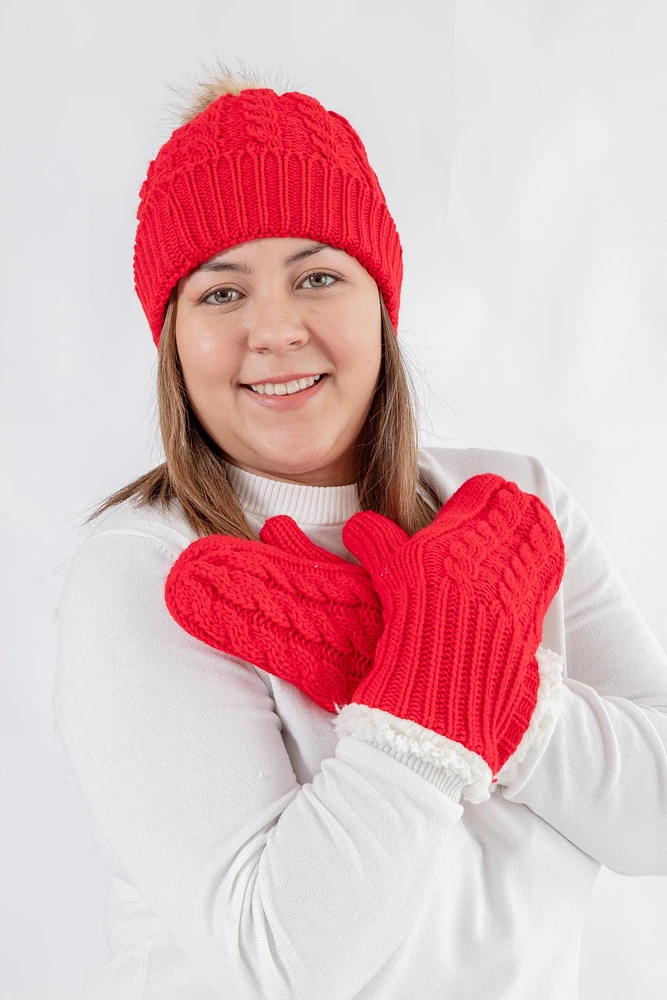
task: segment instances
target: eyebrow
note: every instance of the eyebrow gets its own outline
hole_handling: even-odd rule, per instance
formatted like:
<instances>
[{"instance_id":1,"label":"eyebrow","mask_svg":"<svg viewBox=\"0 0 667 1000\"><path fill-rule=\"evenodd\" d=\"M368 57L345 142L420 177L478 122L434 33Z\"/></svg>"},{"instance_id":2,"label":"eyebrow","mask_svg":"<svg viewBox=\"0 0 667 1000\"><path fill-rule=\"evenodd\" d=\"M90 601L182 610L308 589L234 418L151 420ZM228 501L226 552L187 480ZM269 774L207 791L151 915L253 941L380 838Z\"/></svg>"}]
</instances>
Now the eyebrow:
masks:
<instances>
[{"instance_id":1,"label":"eyebrow","mask_svg":"<svg viewBox=\"0 0 667 1000\"><path fill-rule=\"evenodd\" d=\"M234 271L246 274L250 274L252 270L248 265L224 260L217 257L204 262L193 270L191 274L197 273L201 271L218 272L227 271ZM302 250L295 253L284 259L283 266L286 267L294 263L317 253L326 248L333 249L330 244L322 243L315 243Z\"/></svg>"}]
</instances>

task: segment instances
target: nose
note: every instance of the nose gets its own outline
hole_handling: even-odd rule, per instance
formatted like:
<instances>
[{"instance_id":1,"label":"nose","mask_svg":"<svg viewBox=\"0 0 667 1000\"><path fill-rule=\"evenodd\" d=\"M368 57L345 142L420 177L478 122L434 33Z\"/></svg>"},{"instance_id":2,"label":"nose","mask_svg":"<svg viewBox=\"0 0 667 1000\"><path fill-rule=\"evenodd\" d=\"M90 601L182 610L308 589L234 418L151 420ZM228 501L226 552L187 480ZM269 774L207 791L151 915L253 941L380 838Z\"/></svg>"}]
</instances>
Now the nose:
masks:
<instances>
[{"instance_id":1,"label":"nose","mask_svg":"<svg viewBox=\"0 0 667 1000\"><path fill-rule=\"evenodd\" d=\"M288 297L273 293L256 297L248 321L248 347L252 350L270 350L278 352L292 346L299 346L308 340L308 332L301 319L297 309Z\"/></svg>"}]
</instances>

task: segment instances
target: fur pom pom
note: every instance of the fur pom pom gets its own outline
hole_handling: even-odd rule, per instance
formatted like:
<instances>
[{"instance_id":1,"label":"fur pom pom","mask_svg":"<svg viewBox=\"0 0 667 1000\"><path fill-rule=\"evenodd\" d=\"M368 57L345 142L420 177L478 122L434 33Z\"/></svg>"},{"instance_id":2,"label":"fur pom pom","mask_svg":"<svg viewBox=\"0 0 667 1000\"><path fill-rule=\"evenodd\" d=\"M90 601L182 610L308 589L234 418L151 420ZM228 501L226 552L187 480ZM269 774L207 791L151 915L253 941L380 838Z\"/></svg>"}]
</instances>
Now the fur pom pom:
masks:
<instances>
[{"instance_id":1,"label":"fur pom pom","mask_svg":"<svg viewBox=\"0 0 667 1000\"><path fill-rule=\"evenodd\" d=\"M268 74L262 75L258 71L248 70L240 59L240 69L235 72L217 58L217 66L203 73L205 74L191 86L189 92L181 92L177 86L167 83L167 87L180 98L181 106L172 105L176 120L177 127L187 124L222 96L228 94L238 96L243 90L270 88L281 94L284 88L282 84L274 84L268 80Z\"/></svg>"}]
</instances>

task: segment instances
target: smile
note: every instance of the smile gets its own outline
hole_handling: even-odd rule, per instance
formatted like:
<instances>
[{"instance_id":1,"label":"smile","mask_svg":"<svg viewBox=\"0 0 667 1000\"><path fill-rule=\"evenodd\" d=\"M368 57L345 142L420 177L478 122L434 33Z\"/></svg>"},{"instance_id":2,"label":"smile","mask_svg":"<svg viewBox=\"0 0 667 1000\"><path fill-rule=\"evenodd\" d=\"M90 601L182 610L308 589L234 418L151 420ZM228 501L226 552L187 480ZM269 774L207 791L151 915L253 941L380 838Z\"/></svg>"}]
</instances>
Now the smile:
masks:
<instances>
[{"instance_id":1,"label":"smile","mask_svg":"<svg viewBox=\"0 0 667 1000\"><path fill-rule=\"evenodd\" d=\"M311 386L296 393L281 395L260 394L247 386L240 387L245 393L251 395L257 404L280 410L299 408L304 405L321 391L322 386L328 381L328 374L323 374L319 380Z\"/></svg>"}]
</instances>

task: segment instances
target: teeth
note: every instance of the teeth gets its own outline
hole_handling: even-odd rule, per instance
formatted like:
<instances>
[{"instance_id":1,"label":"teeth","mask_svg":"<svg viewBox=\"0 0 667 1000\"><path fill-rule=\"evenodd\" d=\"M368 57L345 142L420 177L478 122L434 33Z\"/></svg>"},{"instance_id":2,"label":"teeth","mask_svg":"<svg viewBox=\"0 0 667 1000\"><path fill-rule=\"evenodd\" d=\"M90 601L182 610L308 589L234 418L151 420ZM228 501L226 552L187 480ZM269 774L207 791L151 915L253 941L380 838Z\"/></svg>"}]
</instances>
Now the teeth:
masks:
<instances>
[{"instance_id":1,"label":"teeth","mask_svg":"<svg viewBox=\"0 0 667 1000\"><path fill-rule=\"evenodd\" d=\"M254 384L250 386L252 390L261 394L278 395L293 394L313 385L322 378L322 375L312 377L308 377L297 380L293 380L286 384L281 383L275 384L266 383L262 384Z\"/></svg>"}]
</instances>

